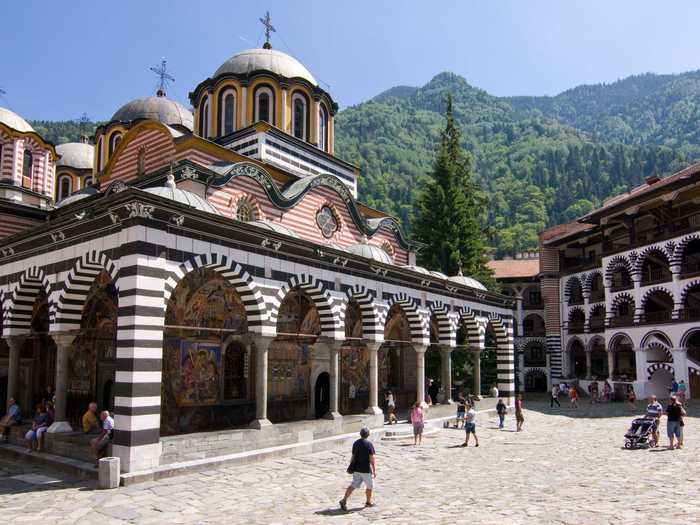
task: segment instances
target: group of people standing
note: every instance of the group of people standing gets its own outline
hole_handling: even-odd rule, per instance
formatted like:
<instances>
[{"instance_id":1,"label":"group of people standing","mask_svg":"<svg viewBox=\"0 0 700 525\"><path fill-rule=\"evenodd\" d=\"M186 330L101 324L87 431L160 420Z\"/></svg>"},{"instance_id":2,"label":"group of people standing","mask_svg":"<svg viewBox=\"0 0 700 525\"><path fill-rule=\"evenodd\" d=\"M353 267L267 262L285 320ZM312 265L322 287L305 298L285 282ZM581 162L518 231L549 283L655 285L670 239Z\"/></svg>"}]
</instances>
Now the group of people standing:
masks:
<instances>
[{"instance_id":1,"label":"group of people standing","mask_svg":"<svg viewBox=\"0 0 700 525\"><path fill-rule=\"evenodd\" d=\"M559 401L559 396L568 396L571 409L572 408L578 408L578 392L575 386L570 387L564 383L560 383L559 385L553 385L552 387L550 401L550 408L553 408L555 402L558 407L562 407Z\"/></svg>"},{"instance_id":2,"label":"group of people standing","mask_svg":"<svg viewBox=\"0 0 700 525\"><path fill-rule=\"evenodd\" d=\"M659 443L659 429L661 417L667 415L667 434L669 441L669 449L682 449L684 444L683 438L684 420L684 416L687 416L683 403L679 401L677 395L671 395L667 406L665 410L658 401L657 396L653 395L649 397L649 402L646 409L645 418L654 419L656 423L653 431L655 443Z\"/></svg>"}]
</instances>

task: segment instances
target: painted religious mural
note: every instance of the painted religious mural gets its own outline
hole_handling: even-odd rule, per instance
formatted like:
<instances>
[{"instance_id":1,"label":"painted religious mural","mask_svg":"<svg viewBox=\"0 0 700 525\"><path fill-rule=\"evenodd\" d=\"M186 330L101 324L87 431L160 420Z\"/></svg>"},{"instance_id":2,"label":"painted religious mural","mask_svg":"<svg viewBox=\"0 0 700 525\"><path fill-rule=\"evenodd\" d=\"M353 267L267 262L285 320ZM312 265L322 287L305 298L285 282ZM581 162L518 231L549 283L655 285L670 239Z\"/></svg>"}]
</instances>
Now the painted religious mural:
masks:
<instances>
[{"instance_id":1,"label":"painted religious mural","mask_svg":"<svg viewBox=\"0 0 700 525\"><path fill-rule=\"evenodd\" d=\"M117 291L108 273L102 271L94 280L88 293L81 320L81 330L71 346L69 358L69 374L67 398L67 417L72 424L78 424L81 416L88 404L93 401L97 402L99 409L113 410L113 405L116 364L116 335L118 308L118 300Z\"/></svg>"},{"instance_id":2,"label":"painted religious mural","mask_svg":"<svg viewBox=\"0 0 700 525\"><path fill-rule=\"evenodd\" d=\"M359 413L363 412L367 405L369 396L369 354L362 340L363 333L361 309L356 302L350 302L347 307L345 317L345 335L346 339L340 353L340 410L342 414Z\"/></svg>"},{"instance_id":3,"label":"painted religious mural","mask_svg":"<svg viewBox=\"0 0 700 525\"><path fill-rule=\"evenodd\" d=\"M247 319L244 305L234 287L217 272L207 269L198 269L184 277L171 296L166 309L163 351L162 407L161 432L167 434L198 431L197 430L243 424L252 417L248 406L232 407L226 404L233 399L253 404L249 394L241 385L247 373L248 355L242 355L243 359L226 359L226 342L229 338L247 334ZM225 365L237 368L233 370L225 369ZM246 371L237 369L245 364ZM229 351L241 351L236 348Z\"/></svg>"}]
</instances>

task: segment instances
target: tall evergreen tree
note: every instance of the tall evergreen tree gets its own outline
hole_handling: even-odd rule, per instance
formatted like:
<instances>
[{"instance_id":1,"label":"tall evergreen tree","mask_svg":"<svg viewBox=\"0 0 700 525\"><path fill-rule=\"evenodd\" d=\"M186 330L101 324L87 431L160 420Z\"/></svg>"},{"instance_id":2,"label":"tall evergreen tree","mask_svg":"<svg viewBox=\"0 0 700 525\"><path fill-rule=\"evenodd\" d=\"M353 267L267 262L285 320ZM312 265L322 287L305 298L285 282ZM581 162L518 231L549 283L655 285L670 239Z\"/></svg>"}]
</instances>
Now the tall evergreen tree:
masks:
<instances>
[{"instance_id":1,"label":"tall evergreen tree","mask_svg":"<svg viewBox=\"0 0 700 525\"><path fill-rule=\"evenodd\" d=\"M483 225L486 217L484 193L474 181L470 158L460 146L461 135L454 119L451 94L448 94L446 113L447 124L441 134L431 179L427 183L418 198L414 231L418 240L426 245L419 253L419 259L426 267L439 270L449 275L456 275L461 269L464 274L475 278L491 289L495 285L492 274L487 265L486 232Z\"/></svg>"}]
</instances>

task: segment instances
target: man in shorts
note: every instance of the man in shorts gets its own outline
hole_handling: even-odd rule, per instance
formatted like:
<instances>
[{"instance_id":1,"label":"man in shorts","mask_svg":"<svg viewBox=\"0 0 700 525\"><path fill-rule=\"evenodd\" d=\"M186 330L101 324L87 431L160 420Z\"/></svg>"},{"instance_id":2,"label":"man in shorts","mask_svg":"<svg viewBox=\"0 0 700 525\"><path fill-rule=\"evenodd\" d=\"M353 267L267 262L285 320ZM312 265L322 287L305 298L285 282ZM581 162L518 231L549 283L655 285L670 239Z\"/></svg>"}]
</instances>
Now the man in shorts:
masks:
<instances>
[{"instance_id":1,"label":"man in shorts","mask_svg":"<svg viewBox=\"0 0 700 525\"><path fill-rule=\"evenodd\" d=\"M370 507L374 506L372 499L373 486L376 475L375 450L373 445L368 439L370 432L367 427L363 427L360 431L360 438L354 442L352 449L352 456L348 472L352 471L353 478L351 484L347 488L344 496L339 503L340 507L343 511L347 511L347 500L355 489L359 489L364 482L365 486L366 500L365 507Z\"/></svg>"},{"instance_id":2,"label":"man in shorts","mask_svg":"<svg viewBox=\"0 0 700 525\"><path fill-rule=\"evenodd\" d=\"M468 445L470 434L473 434L475 441L475 446L478 447L479 443L476 433L476 422L475 424L476 412L472 405L468 405L465 415L465 422L464 426L465 430L465 441L462 446L467 447Z\"/></svg>"}]
</instances>

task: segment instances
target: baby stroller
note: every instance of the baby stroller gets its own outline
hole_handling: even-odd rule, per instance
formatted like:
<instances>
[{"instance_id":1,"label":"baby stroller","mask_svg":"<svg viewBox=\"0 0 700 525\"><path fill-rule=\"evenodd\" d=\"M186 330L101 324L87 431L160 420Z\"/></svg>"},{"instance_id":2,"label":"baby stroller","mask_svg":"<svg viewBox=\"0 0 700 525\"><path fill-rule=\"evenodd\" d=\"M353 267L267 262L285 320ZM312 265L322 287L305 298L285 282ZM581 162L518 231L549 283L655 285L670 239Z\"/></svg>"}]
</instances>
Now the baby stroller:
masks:
<instances>
[{"instance_id":1,"label":"baby stroller","mask_svg":"<svg viewBox=\"0 0 700 525\"><path fill-rule=\"evenodd\" d=\"M635 449L640 447L655 447L657 444L654 435L657 429L657 420L654 418L635 418L632 422L630 427L625 435L626 440L624 445L626 449Z\"/></svg>"}]
</instances>

